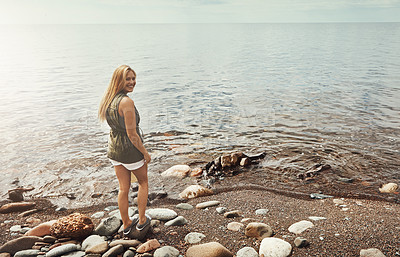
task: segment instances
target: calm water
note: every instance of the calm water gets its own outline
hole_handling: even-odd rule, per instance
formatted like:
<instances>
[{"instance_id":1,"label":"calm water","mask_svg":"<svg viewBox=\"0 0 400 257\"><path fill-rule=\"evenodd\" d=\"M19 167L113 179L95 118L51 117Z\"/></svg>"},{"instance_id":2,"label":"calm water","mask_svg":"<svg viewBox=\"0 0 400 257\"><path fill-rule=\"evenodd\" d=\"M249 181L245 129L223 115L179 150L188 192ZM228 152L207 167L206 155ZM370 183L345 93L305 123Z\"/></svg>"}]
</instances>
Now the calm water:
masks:
<instances>
[{"instance_id":1,"label":"calm water","mask_svg":"<svg viewBox=\"0 0 400 257\"><path fill-rule=\"evenodd\" d=\"M137 86L131 95L142 117L141 126L146 135L146 145L151 152L154 160L150 167L151 187L179 191L194 180L164 181L157 175L170 165L200 161L207 162L219 154L235 151L254 153L266 151L269 155L257 168L260 172L251 177L252 183L274 179L275 183L296 183L295 174L308 169L317 162L329 163L333 168L327 182L337 177L354 178L358 181L368 181L375 189L382 182L400 182L400 23L345 24L191 24L169 25L64 25L0 26L0 112L2 124L0 128L0 171L2 178L1 196L14 186L35 186L32 196L54 196L61 203L77 205L87 203L93 193L103 193L101 200L115 200L115 194L110 193L118 187L113 170L105 156L108 128L106 124L101 124L96 120L98 104L115 68L121 64L131 65L137 73ZM81 201L71 201L62 196L67 192L74 192Z\"/></svg>"}]
</instances>

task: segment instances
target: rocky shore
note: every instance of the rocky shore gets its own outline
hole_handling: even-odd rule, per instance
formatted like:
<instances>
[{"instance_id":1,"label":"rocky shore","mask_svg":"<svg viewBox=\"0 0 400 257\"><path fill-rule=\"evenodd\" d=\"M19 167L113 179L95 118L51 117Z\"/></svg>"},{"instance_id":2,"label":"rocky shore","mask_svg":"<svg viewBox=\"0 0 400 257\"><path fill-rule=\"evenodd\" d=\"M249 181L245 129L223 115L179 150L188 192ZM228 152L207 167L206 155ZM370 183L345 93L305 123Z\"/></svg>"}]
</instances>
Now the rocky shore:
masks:
<instances>
[{"instance_id":1,"label":"rocky shore","mask_svg":"<svg viewBox=\"0 0 400 257\"><path fill-rule=\"evenodd\" d=\"M79 209L56 208L49 201L31 198L40 211L24 216L20 212L0 213L1 238L0 257L13 256L21 257L40 256L52 257L57 256L90 256L94 257L125 256L235 256L239 257L252 256L400 256L400 204L370 200L338 198L312 199L299 199L262 190L242 190L238 189L179 201L167 197L153 202L148 208L148 212L153 218L153 231L142 241L123 238L120 233L121 223L116 203L111 203ZM72 231L80 231L79 237L74 234L62 234L63 227L73 223L70 214L80 213L83 226L73 226ZM136 209L133 205L130 209L131 215L135 214ZM56 222L63 225L54 226Z\"/></svg>"}]
</instances>

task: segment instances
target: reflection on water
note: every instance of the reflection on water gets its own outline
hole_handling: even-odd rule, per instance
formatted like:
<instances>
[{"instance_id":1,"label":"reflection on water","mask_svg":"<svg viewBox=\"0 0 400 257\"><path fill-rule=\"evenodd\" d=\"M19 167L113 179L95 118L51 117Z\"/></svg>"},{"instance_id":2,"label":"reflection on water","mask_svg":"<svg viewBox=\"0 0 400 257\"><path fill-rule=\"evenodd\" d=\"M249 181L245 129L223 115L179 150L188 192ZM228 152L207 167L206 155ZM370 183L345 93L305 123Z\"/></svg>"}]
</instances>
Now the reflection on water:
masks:
<instances>
[{"instance_id":1,"label":"reflection on water","mask_svg":"<svg viewBox=\"0 0 400 257\"><path fill-rule=\"evenodd\" d=\"M102 200L115 200L116 178L105 155L108 129L105 124L99 124L96 118L98 104L115 68L122 63L131 64L138 74L138 83L132 96L142 116L141 126L146 134L146 144L153 156L150 173L151 185L177 192L195 180L173 181L162 181L158 174L170 165L184 163L202 165L221 153L236 151L267 152L269 156L255 168L259 172L250 172L244 181L265 185L269 183L297 186L303 182L296 178L297 173L308 170L316 163L328 163L333 169L324 175L325 183L334 183L340 177L354 178L356 182L367 181L375 188L382 182L400 182L398 171L399 164L400 86L400 26L396 23L363 24L240 24L210 25L206 24L174 25L96 25L78 26L72 25L0 26L0 32L7 40L0 40L0 112L2 124L0 128L1 153L2 194L15 185L34 185L36 189L31 193L36 196L55 196L74 191L83 200L72 204L85 204L94 192L104 192ZM65 204L71 201L63 197Z\"/></svg>"}]
</instances>

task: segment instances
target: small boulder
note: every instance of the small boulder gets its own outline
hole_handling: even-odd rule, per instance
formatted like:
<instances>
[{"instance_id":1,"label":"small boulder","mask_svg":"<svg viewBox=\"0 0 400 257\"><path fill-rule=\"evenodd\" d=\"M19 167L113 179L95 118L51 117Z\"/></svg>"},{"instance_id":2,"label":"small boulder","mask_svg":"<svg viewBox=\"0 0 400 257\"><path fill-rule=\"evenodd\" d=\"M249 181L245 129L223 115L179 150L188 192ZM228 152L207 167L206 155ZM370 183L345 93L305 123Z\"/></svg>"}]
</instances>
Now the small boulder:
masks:
<instances>
[{"instance_id":1,"label":"small boulder","mask_svg":"<svg viewBox=\"0 0 400 257\"><path fill-rule=\"evenodd\" d=\"M228 222L227 228L228 230L238 232L236 231L240 231L242 228L243 230L244 224L237 222L230 222L229 224Z\"/></svg>"},{"instance_id":2,"label":"small boulder","mask_svg":"<svg viewBox=\"0 0 400 257\"><path fill-rule=\"evenodd\" d=\"M261 242L259 250L259 253L260 257L286 257L290 255L292 250L292 246L287 242L283 240L282 239L269 237L270 238L264 238Z\"/></svg>"},{"instance_id":3,"label":"small boulder","mask_svg":"<svg viewBox=\"0 0 400 257\"><path fill-rule=\"evenodd\" d=\"M102 236L108 236L112 235L116 232L118 231L121 226L122 221L115 216L112 216L102 220L95 230L95 233Z\"/></svg>"},{"instance_id":4,"label":"small boulder","mask_svg":"<svg viewBox=\"0 0 400 257\"><path fill-rule=\"evenodd\" d=\"M180 197L184 199L190 199L198 197L212 195L213 193L213 191L212 190L199 185L192 185L190 186L189 186L183 191L179 194Z\"/></svg>"},{"instance_id":5,"label":"small boulder","mask_svg":"<svg viewBox=\"0 0 400 257\"><path fill-rule=\"evenodd\" d=\"M97 235L91 235L85 239L82 243L82 249L85 250L99 244L106 242L101 236Z\"/></svg>"},{"instance_id":6,"label":"small boulder","mask_svg":"<svg viewBox=\"0 0 400 257\"><path fill-rule=\"evenodd\" d=\"M202 256L213 257L233 257L233 255L229 250L219 243L217 242L211 242L209 243L208 243L197 245L192 246L188 249L186 253L186 257L198 257Z\"/></svg>"},{"instance_id":7,"label":"small boulder","mask_svg":"<svg viewBox=\"0 0 400 257\"><path fill-rule=\"evenodd\" d=\"M380 189L379 187L379 191L382 193L395 193L397 191L398 187L399 186L395 183L387 183L389 184L384 184Z\"/></svg>"},{"instance_id":8,"label":"small boulder","mask_svg":"<svg viewBox=\"0 0 400 257\"><path fill-rule=\"evenodd\" d=\"M289 232L297 234L299 234L308 229L314 226L315 225L311 222L306 220L304 220L293 224L288 228Z\"/></svg>"},{"instance_id":9,"label":"small boulder","mask_svg":"<svg viewBox=\"0 0 400 257\"><path fill-rule=\"evenodd\" d=\"M231 155L223 155L225 156L221 156L221 164L222 168L229 167L233 166L232 165L232 162Z\"/></svg>"},{"instance_id":10,"label":"small boulder","mask_svg":"<svg viewBox=\"0 0 400 257\"><path fill-rule=\"evenodd\" d=\"M155 209L150 209L146 210L146 213L154 219L158 220L167 221L176 218L178 215L175 211L170 209L164 208L153 208Z\"/></svg>"},{"instance_id":11,"label":"small boulder","mask_svg":"<svg viewBox=\"0 0 400 257\"><path fill-rule=\"evenodd\" d=\"M182 178L186 177L189 173L191 169L190 168L188 165L174 165L165 171L161 173L161 176L166 177L177 177Z\"/></svg>"},{"instance_id":12,"label":"small boulder","mask_svg":"<svg viewBox=\"0 0 400 257\"><path fill-rule=\"evenodd\" d=\"M153 256L156 257L178 257L179 255L179 250L171 246L164 246L160 248L159 248L154 252Z\"/></svg>"},{"instance_id":13,"label":"small boulder","mask_svg":"<svg viewBox=\"0 0 400 257\"><path fill-rule=\"evenodd\" d=\"M139 248L135 251L138 253L142 253L149 252L160 247L160 244L157 239L151 239L139 246Z\"/></svg>"},{"instance_id":14,"label":"small boulder","mask_svg":"<svg viewBox=\"0 0 400 257\"><path fill-rule=\"evenodd\" d=\"M23 193L23 191L14 189L8 191L9 199L14 202L20 202L24 200Z\"/></svg>"},{"instance_id":15,"label":"small boulder","mask_svg":"<svg viewBox=\"0 0 400 257\"><path fill-rule=\"evenodd\" d=\"M52 221L45 222L41 224L38 225L27 232L24 234L27 236L42 236L49 235L51 234L50 229L52 225L57 221L55 220L50 220Z\"/></svg>"},{"instance_id":16,"label":"small boulder","mask_svg":"<svg viewBox=\"0 0 400 257\"><path fill-rule=\"evenodd\" d=\"M260 240L261 240L264 238L271 237L273 234L272 228L268 225L263 223L254 222L252 222L248 224L245 229L245 235L249 237L254 237Z\"/></svg>"},{"instance_id":17,"label":"small boulder","mask_svg":"<svg viewBox=\"0 0 400 257\"><path fill-rule=\"evenodd\" d=\"M91 219L85 215L78 213L74 213L70 215L63 217L59 219L51 226L50 231L52 236L59 238L63 238L82 239L87 237L93 232L94 226Z\"/></svg>"},{"instance_id":18,"label":"small boulder","mask_svg":"<svg viewBox=\"0 0 400 257\"><path fill-rule=\"evenodd\" d=\"M174 219L169 221L164 224L166 226L181 226L187 224L188 222L183 216L179 216Z\"/></svg>"},{"instance_id":19,"label":"small boulder","mask_svg":"<svg viewBox=\"0 0 400 257\"><path fill-rule=\"evenodd\" d=\"M225 212L224 215L225 218L231 218L240 217L241 215L239 210L235 210L233 211Z\"/></svg>"},{"instance_id":20,"label":"small boulder","mask_svg":"<svg viewBox=\"0 0 400 257\"><path fill-rule=\"evenodd\" d=\"M250 247L245 247L241 249L237 252L236 257L259 257L258 253L257 252L254 248Z\"/></svg>"},{"instance_id":21,"label":"small boulder","mask_svg":"<svg viewBox=\"0 0 400 257\"><path fill-rule=\"evenodd\" d=\"M33 208L36 204L35 202L12 202L14 203L10 203L3 205L0 209L0 213L6 214L4 213L20 212L28 210Z\"/></svg>"}]
</instances>

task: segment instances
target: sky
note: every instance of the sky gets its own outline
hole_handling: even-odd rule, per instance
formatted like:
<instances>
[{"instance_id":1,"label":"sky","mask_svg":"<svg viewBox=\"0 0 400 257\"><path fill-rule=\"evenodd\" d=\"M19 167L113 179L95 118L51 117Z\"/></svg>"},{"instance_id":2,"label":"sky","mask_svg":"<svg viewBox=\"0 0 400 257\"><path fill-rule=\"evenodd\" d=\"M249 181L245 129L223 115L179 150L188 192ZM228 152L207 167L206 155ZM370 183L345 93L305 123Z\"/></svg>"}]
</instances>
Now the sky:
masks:
<instances>
[{"instance_id":1,"label":"sky","mask_svg":"<svg viewBox=\"0 0 400 257\"><path fill-rule=\"evenodd\" d=\"M326 22L400 22L400 0L0 0L0 24L121 24L144 23L303 23Z\"/></svg>"}]
</instances>

